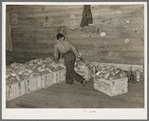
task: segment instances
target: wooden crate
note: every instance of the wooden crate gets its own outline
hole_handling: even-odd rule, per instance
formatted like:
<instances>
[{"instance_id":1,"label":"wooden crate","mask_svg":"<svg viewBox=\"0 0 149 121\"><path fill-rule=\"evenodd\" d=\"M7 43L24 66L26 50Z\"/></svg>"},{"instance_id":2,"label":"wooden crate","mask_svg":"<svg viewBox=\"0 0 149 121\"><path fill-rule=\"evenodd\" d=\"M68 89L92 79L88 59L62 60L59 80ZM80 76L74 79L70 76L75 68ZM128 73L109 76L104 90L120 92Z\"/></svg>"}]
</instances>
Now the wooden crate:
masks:
<instances>
[{"instance_id":1,"label":"wooden crate","mask_svg":"<svg viewBox=\"0 0 149 121\"><path fill-rule=\"evenodd\" d=\"M37 82L36 81L37 90L42 88L42 85L41 76L36 76L35 79Z\"/></svg>"},{"instance_id":2,"label":"wooden crate","mask_svg":"<svg viewBox=\"0 0 149 121\"><path fill-rule=\"evenodd\" d=\"M58 72L54 72L56 73L56 78L55 76L56 80L56 83L60 83L59 76L60 71L56 71Z\"/></svg>"},{"instance_id":3,"label":"wooden crate","mask_svg":"<svg viewBox=\"0 0 149 121\"><path fill-rule=\"evenodd\" d=\"M118 94L123 94L128 92L128 80L127 76L126 78L123 78L112 80L99 79L96 75L94 78L94 87L95 89L100 91L101 92L107 95L112 97L113 96L120 95Z\"/></svg>"},{"instance_id":4,"label":"wooden crate","mask_svg":"<svg viewBox=\"0 0 149 121\"><path fill-rule=\"evenodd\" d=\"M56 82L56 72L52 72L52 83L55 84Z\"/></svg>"},{"instance_id":5,"label":"wooden crate","mask_svg":"<svg viewBox=\"0 0 149 121\"><path fill-rule=\"evenodd\" d=\"M42 82L42 88L46 88L52 85L53 84L52 73L47 73L49 74L42 75L42 79L43 77Z\"/></svg>"},{"instance_id":6,"label":"wooden crate","mask_svg":"<svg viewBox=\"0 0 149 121\"><path fill-rule=\"evenodd\" d=\"M59 80L60 82L65 81L66 71L65 69L61 70L59 72Z\"/></svg>"},{"instance_id":7,"label":"wooden crate","mask_svg":"<svg viewBox=\"0 0 149 121\"><path fill-rule=\"evenodd\" d=\"M6 99L7 101L15 98L25 94L25 85L24 81L20 81L22 82L17 82L10 84L6 85Z\"/></svg>"},{"instance_id":8,"label":"wooden crate","mask_svg":"<svg viewBox=\"0 0 149 121\"><path fill-rule=\"evenodd\" d=\"M62 70L58 71L42 75L36 76L35 77L24 80L20 81L22 82L17 82L10 84L6 85L6 100L10 100L20 96L26 94L33 92L42 88L46 88L54 84L59 83L65 80L66 70Z\"/></svg>"},{"instance_id":9,"label":"wooden crate","mask_svg":"<svg viewBox=\"0 0 149 121\"><path fill-rule=\"evenodd\" d=\"M38 90L42 88L42 82L43 78L40 74L40 76L37 76L24 80L25 86L25 90L26 94L29 93L33 92L34 91Z\"/></svg>"},{"instance_id":10,"label":"wooden crate","mask_svg":"<svg viewBox=\"0 0 149 121\"><path fill-rule=\"evenodd\" d=\"M42 79L41 80L42 84L42 88L46 88L52 85L53 84L59 83L65 80L66 70L63 69L63 70L58 71L46 74L42 75Z\"/></svg>"},{"instance_id":11,"label":"wooden crate","mask_svg":"<svg viewBox=\"0 0 149 121\"><path fill-rule=\"evenodd\" d=\"M90 77L91 78L93 74L91 70L90 69L91 69L94 70L93 67L89 67L91 68L89 69L87 66L82 67L84 68L80 67L75 67L74 70L77 71L75 72L79 74L88 81L89 81Z\"/></svg>"},{"instance_id":12,"label":"wooden crate","mask_svg":"<svg viewBox=\"0 0 149 121\"><path fill-rule=\"evenodd\" d=\"M52 80L53 84L59 83L59 71L55 71L57 72L52 72Z\"/></svg>"}]
</instances>

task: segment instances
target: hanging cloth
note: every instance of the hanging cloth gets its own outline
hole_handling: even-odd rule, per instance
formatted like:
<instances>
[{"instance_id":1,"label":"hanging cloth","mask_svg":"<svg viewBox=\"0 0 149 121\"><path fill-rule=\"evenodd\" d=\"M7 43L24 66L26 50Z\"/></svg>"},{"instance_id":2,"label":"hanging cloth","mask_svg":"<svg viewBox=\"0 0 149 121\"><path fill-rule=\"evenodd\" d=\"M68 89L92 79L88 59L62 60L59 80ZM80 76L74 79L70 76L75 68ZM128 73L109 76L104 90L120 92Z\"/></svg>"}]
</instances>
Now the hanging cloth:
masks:
<instances>
[{"instance_id":1,"label":"hanging cloth","mask_svg":"<svg viewBox=\"0 0 149 121\"><path fill-rule=\"evenodd\" d=\"M11 32L11 28L10 17L10 13L8 12L6 12L6 51L12 51L12 43Z\"/></svg>"},{"instance_id":2,"label":"hanging cloth","mask_svg":"<svg viewBox=\"0 0 149 121\"><path fill-rule=\"evenodd\" d=\"M91 11L90 6L91 5L84 5L84 8L82 16L82 20L80 26L81 27L83 28L84 26L88 26L88 24L93 24L93 20Z\"/></svg>"}]
</instances>

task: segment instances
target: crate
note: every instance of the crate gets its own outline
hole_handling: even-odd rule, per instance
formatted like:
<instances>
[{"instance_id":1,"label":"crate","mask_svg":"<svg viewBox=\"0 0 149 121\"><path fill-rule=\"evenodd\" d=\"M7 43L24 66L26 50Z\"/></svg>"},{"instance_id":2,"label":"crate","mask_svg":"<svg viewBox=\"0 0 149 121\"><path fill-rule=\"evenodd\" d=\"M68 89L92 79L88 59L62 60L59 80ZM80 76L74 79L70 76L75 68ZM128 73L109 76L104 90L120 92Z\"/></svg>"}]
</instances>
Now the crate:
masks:
<instances>
[{"instance_id":1,"label":"crate","mask_svg":"<svg viewBox=\"0 0 149 121\"><path fill-rule=\"evenodd\" d=\"M38 76L34 77L24 80L25 86L25 90L26 94L27 94L40 89L42 88L42 80L43 80L42 76Z\"/></svg>"},{"instance_id":2,"label":"crate","mask_svg":"<svg viewBox=\"0 0 149 121\"><path fill-rule=\"evenodd\" d=\"M100 91L101 92L107 95L112 97L113 96L114 96L126 93L128 92L128 78L123 78L112 80L99 79L96 75L94 78L94 87L95 89Z\"/></svg>"},{"instance_id":3,"label":"crate","mask_svg":"<svg viewBox=\"0 0 149 121\"><path fill-rule=\"evenodd\" d=\"M42 88L46 88L54 84L59 83L65 80L66 70L62 70L58 71L42 75L41 75L31 78L24 80L20 81L22 82L17 82L10 84L6 85L6 100L10 100L20 96L26 94L33 92Z\"/></svg>"},{"instance_id":4,"label":"crate","mask_svg":"<svg viewBox=\"0 0 149 121\"><path fill-rule=\"evenodd\" d=\"M90 81L88 80L92 77L93 73L92 74L91 70L90 70L91 69L94 70L94 68L92 67L90 67L90 69L89 68L86 66L82 67L75 67L74 70L77 71L75 72L79 74L88 81Z\"/></svg>"},{"instance_id":5,"label":"crate","mask_svg":"<svg viewBox=\"0 0 149 121\"><path fill-rule=\"evenodd\" d=\"M24 81L20 81L22 82L17 82L10 84L6 85L6 99L7 101L15 98L25 94L25 85Z\"/></svg>"},{"instance_id":6,"label":"crate","mask_svg":"<svg viewBox=\"0 0 149 121\"><path fill-rule=\"evenodd\" d=\"M66 71L67 70L62 69L64 70L60 70L59 73L59 81L61 82L65 81Z\"/></svg>"},{"instance_id":7,"label":"crate","mask_svg":"<svg viewBox=\"0 0 149 121\"><path fill-rule=\"evenodd\" d=\"M35 78L36 82L37 90L41 89L42 87L42 85L41 76L36 76Z\"/></svg>"},{"instance_id":8,"label":"crate","mask_svg":"<svg viewBox=\"0 0 149 121\"><path fill-rule=\"evenodd\" d=\"M42 75L42 80L41 78L42 82L42 88L47 88L53 84L52 73L47 73L49 74Z\"/></svg>"},{"instance_id":9,"label":"crate","mask_svg":"<svg viewBox=\"0 0 149 121\"><path fill-rule=\"evenodd\" d=\"M52 83L55 84L56 84L56 72L52 72Z\"/></svg>"}]
</instances>

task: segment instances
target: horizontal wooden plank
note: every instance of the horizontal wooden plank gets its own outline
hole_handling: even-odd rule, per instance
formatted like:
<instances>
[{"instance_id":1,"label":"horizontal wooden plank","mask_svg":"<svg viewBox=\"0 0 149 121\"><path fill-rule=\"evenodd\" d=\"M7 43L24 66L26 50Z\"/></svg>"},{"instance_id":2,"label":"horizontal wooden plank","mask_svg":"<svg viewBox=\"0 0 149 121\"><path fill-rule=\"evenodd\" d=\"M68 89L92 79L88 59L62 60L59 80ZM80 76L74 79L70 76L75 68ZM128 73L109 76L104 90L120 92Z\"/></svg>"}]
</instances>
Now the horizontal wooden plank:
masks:
<instances>
[{"instance_id":1,"label":"horizontal wooden plank","mask_svg":"<svg viewBox=\"0 0 149 121\"><path fill-rule=\"evenodd\" d=\"M34 59L39 59L42 58L40 59L44 58L43 59L47 57L47 56L39 57L41 58L37 57L33 57L29 56L32 58L24 57L14 57L14 62L20 63L24 63L30 61ZM53 58L53 55L52 54L48 56L49 57Z\"/></svg>"},{"instance_id":2,"label":"horizontal wooden plank","mask_svg":"<svg viewBox=\"0 0 149 121\"><path fill-rule=\"evenodd\" d=\"M96 49L100 51L109 50L113 50L126 51L144 51L144 46L135 46L131 45L133 46L129 45L114 45L112 46L109 45L105 46L100 46L96 48ZM115 46L115 47L114 48L114 46Z\"/></svg>"},{"instance_id":3,"label":"horizontal wooden plank","mask_svg":"<svg viewBox=\"0 0 149 121\"><path fill-rule=\"evenodd\" d=\"M134 51L111 51L113 50L109 51L105 51L107 50L103 51L91 50L87 49L81 50L83 49L78 49L81 54L82 55L93 56L108 57L137 57L144 58L144 52Z\"/></svg>"},{"instance_id":4,"label":"horizontal wooden plank","mask_svg":"<svg viewBox=\"0 0 149 121\"><path fill-rule=\"evenodd\" d=\"M48 23L49 24L51 25L49 26L44 26L43 23L46 23L48 22L45 22L45 20L42 21L34 22L34 25L33 22L30 23L26 21L24 22L12 25L12 28L18 28L18 27L23 29L24 30L28 30L26 29L30 28L34 30L36 30L37 27L48 28L46 29L53 27L58 27L65 26L65 21L64 20L60 21L53 21Z\"/></svg>"},{"instance_id":5,"label":"horizontal wooden plank","mask_svg":"<svg viewBox=\"0 0 149 121\"><path fill-rule=\"evenodd\" d=\"M41 58L48 57L54 54L52 53L39 53L25 52L14 52L13 56L16 57L29 58Z\"/></svg>"},{"instance_id":6,"label":"horizontal wooden plank","mask_svg":"<svg viewBox=\"0 0 149 121\"><path fill-rule=\"evenodd\" d=\"M13 61L14 60L13 56L6 56L6 61Z\"/></svg>"},{"instance_id":7,"label":"horizontal wooden plank","mask_svg":"<svg viewBox=\"0 0 149 121\"><path fill-rule=\"evenodd\" d=\"M51 24L51 20L53 22L63 21L64 20L64 16L61 14L58 15L56 12L55 15L53 15L47 16L49 20L46 20L46 15L41 14L43 15L41 16L40 17L37 13L37 17L35 13L35 16L31 17L23 17L25 16L21 17L18 17L18 23L20 24L24 24L28 21L30 23L38 21L39 22L50 22Z\"/></svg>"},{"instance_id":8,"label":"horizontal wooden plank","mask_svg":"<svg viewBox=\"0 0 149 121\"><path fill-rule=\"evenodd\" d=\"M74 5L70 4L72 5L65 5L67 4L61 5L56 5L58 4L52 5L49 4L45 5L46 4L42 5L37 4L31 5L27 5L21 4L23 5L19 4L21 5L13 5L9 6L8 4L9 8L13 7L14 8L30 9L28 8L37 9L35 10L39 9L46 10L55 9L59 9L63 8L64 9L68 9L68 10L76 8L76 9L81 8L82 8L84 4ZM127 10L128 10L129 7L130 10L141 9L145 6L143 4L139 4L138 6L138 4L130 5L100 5L96 4L95 6L95 4L90 6L92 9L98 9L96 8L104 10L106 9L115 10L114 8L120 9L120 8L124 10L124 9Z\"/></svg>"},{"instance_id":9,"label":"horizontal wooden plank","mask_svg":"<svg viewBox=\"0 0 149 121\"><path fill-rule=\"evenodd\" d=\"M77 48L81 50L83 49L84 50L89 50L87 49L91 50L95 49L95 46L94 45L82 44L83 45L79 44L74 44L76 47Z\"/></svg>"},{"instance_id":10,"label":"horizontal wooden plank","mask_svg":"<svg viewBox=\"0 0 149 121\"><path fill-rule=\"evenodd\" d=\"M24 42L24 38L12 38L12 42Z\"/></svg>"},{"instance_id":11,"label":"horizontal wooden plank","mask_svg":"<svg viewBox=\"0 0 149 121\"><path fill-rule=\"evenodd\" d=\"M40 38L36 39L37 44L38 43L42 43L41 42L50 44L50 47L52 44L52 47L54 43L55 44L56 43L56 39L51 38L49 39L38 39Z\"/></svg>"},{"instance_id":12,"label":"horizontal wooden plank","mask_svg":"<svg viewBox=\"0 0 149 121\"><path fill-rule=\"evenodd\" d=\"M14 62L19 63L24 63L32 60L33 59L37 59L35 58L24 58L18 57L14 57Z\"/></svg>"},{"instance_id":13,"label":"horizontal wooden plank","mask_svg":"<svg viewBox=\"0 0 149 121\"><path fill-rule=\"evenodd\" d=\"M40 41L45 40L50 41L50 39L56 39L56 37L53 37L52 34L48 34L50 35L38 35L36 38L37 42L39 39ZM55 34L56 36L56 33Z\"/></svg>"},{"instance_id":14,"label":"horizontal wooden plank","mask_svg":"<svg viewBox=\"0 0 149 121\"><path fill-rule=\"evenodd\" d=\"M51 48L44 49L46 48L38 49L39 48L35 49L37 48L31 48L27 47L29 48L13 48L13 51L16 52L30 52L43 53L50 53L51 52L52 54L53 51L53 49Z\"/></svg>"},{"instance_id":15,"label":"horizontal wooden plank","mask_svg":"<svg viewBox=\"0 0 149 121\"><path fill-rule=\"evenodd\" d=\"M126 57L139 57L144 58L144 52L130 51L121 51L121 56Z\"/></svg>"},{"instance_id":16,"label":"horizontal wooden plank","mask_svg":"<svg viewBox=\"0 0 149 121\"><path fill-rule=\"evenodd\" d=\"M132 67L132 71L140 70L142 73L144 70L143 64L136 65L128 64L121 64L107 63L102 63L96 62L92 62L90 63L96 66L100 64L109 65L113 65L113 66L121 68L121 69L126 71L130 70L131 65Z\"/></svg>"},{"instance_id":17,"label":"horizontal wooden plank","mask_svg":"<svg viewBox=\"0 0 149 121\"><path fill-rule=\"evenodd\" d=\"M119 57L123 56L126 57L139 57L144 58L144 52L142 51L143 52L139 51L126 51L128 50L124 51L111 51L113 50L109 51L106 50L102 51L97 51L98 55L101 56L106 56Z\"/></svg>"},{"instance_id":18,"label":"horizontal wooden plank","mask_svg":"<svg viewBox=\"0 0 149 121\"><path fill-rule=\"evenodd\" d=\"M107 44L109 45L102 45L98 46L91 44L73 44L79 49L83 49L87 50L87 49L91 50L104 51L111 51L109 50L114 51L132 51L143 52L144 50L144 46L140 45L141 46L127 45L121 45L115 44L117 45L112 44L114 45Z\"/></svg>"},{"instance_id":19,"label":"horizontal wooden plank","mask_svg":"<svg viewBox=\"0 0 149 121\"><path fill-rule=\"evenodd\" d=\"M12 56L13 55L13 51L6 51L6 55L8 56Z\"/></svg>"},{"instance_id":20,"label":"horizontal wooden plank","mask_svg":"<svg viewBox=\"0 0 149 121\"><path fill-rule=\"evenodd\" d=\"M12 34L24 33L25 32L21 29L23 28L18 28L20 27L16 28L12 28L11 30Z\"/></svg>"},{"instance_id":21,"label":"horizontal wooden plank","mask_svg":"<svg viewBox=\"0 0 149 121\"><path fill-rule=\"evenodd\" d=\"M18 10L18 13L38 13L36 12L41 13L46 13L53 12L51 13L56 12L63 12L62 9L68 11L68 10L71 11L73 9L78 10L76 9L81 9L84 7L82 6L75 6L71 5L72 8L70 9L66 9L68 8L63 5L54 5L56 6L52 5L46 6L40 5L42 6L39 5L35 6L37 5L32 5L30 6L13 6L14 10L13 8L13 12L17 12Z\"/></svg>"},{"instance_id":22,"label":"horizontal wooden plank","mask_svg":"<svg viewBox=\"0 0 149 121\"><path fill-rule=\"evenodd\" d=\"M125 37L122 38L137 38L139 38L137 39L142 38L140 37L144 34L144 30L126 30L125 27L122 31L116 30L118 29L113 29L113 27L104 27L104 29L100 28L99 29L98 34L97 31L98 28L89 27L87 28L87 27L82 30L81 31L77 29L72 31L73 30L69 30L68 28L67 32L68 30L68 38L75 38L73 39L81 37L82 38L90 39L94 38L99 39L106 39L107 36L114 36L118 38L116 39L119 39L123 37L122 36L126 35L125 36ZM107 34L103 37L101 37L100 34L101 32L105 32ZM92 33L94 34L91 34ZM93 36L90 36L91 35Z\"/></svg>"},{"instance_id":23,"label":"horizontal wooden plank","mask_svg":"<svg viewBox=\"0 0 149 121\"><path fill-rule=\"evenodd\" d=\"M12 38L23 38L24 37L24 33L13 33L12 36Z\"/></svg>"},{"instance_id":24,"label":"horizontal wooden plank","mask_svg":"<svg viewBox=\"0 0 149 121\"><path fill-rule=\"evenodd\" d=\"M112 63L116 63L127 64L144 64L144 59L143 58L133 57L108 57L94 56L88 56L82 55L84 59L86 59L93 62L93 61L96 62Z\"/></svg>"},{"instance_id":25,"label":"horizontal wooden plank","mask_svg":"<svg viewBox=\"0 0 149 121\"><path fill-rule=\"evenodd\" d=\"M121 63L128 64L126 63L135 64L144 64L144 59L143 58L133 57L123 57L121 61Z\"/></svg>"},{"instance_id":26,"label":"horizontal wooden plank","mask_svg":"<svg viewBox=\"0 0 149 121\"><path fill-rule=\"evenodd\" d=\"M13 45L14 48L21 47L23 48L24 47L39 48L49 48L49 45L46 43L40 43L26 42L14 42Z\"/></svg>"}]
</instances>

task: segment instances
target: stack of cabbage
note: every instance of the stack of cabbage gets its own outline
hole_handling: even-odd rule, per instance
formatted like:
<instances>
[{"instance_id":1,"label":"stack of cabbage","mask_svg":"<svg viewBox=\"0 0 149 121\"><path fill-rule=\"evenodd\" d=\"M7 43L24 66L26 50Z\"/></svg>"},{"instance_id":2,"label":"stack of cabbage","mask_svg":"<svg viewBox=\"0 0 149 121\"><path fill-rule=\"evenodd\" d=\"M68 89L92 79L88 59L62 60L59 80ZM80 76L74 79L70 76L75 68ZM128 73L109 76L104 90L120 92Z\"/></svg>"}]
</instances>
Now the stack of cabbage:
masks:
<instances>
[{"instance_id":1,"label":"stack of cabbage","mask_svg":"<svg viewBox=\"0 0 149 121\"><path fill-rule=\"evenodd\" d=\"M98 65L96 69L97 70L96 77L99 79L112 80L116 79L123 78L127 77L127 73L120 68L115 67L111 65L105 66L107 65Z\"/></svg>"},{"instance_id":2,"label":"stack of cabbage","mask_svg":"<svg viewBox=\"0 0 149 121\"><path fill-rule=\"evenodd\" d=\"M48 73L49 73L61 70L65 68L64 63L63 59L62 61L61 59L57 65L52 59L48 57L49 58L43 59L35 59L25 63L26 64L17 63L13 63L10 65L6 67L6 84L8 84L19 81L26 79L32 78L32 77L45 74Z\"/></svg>"}]
</instances>

